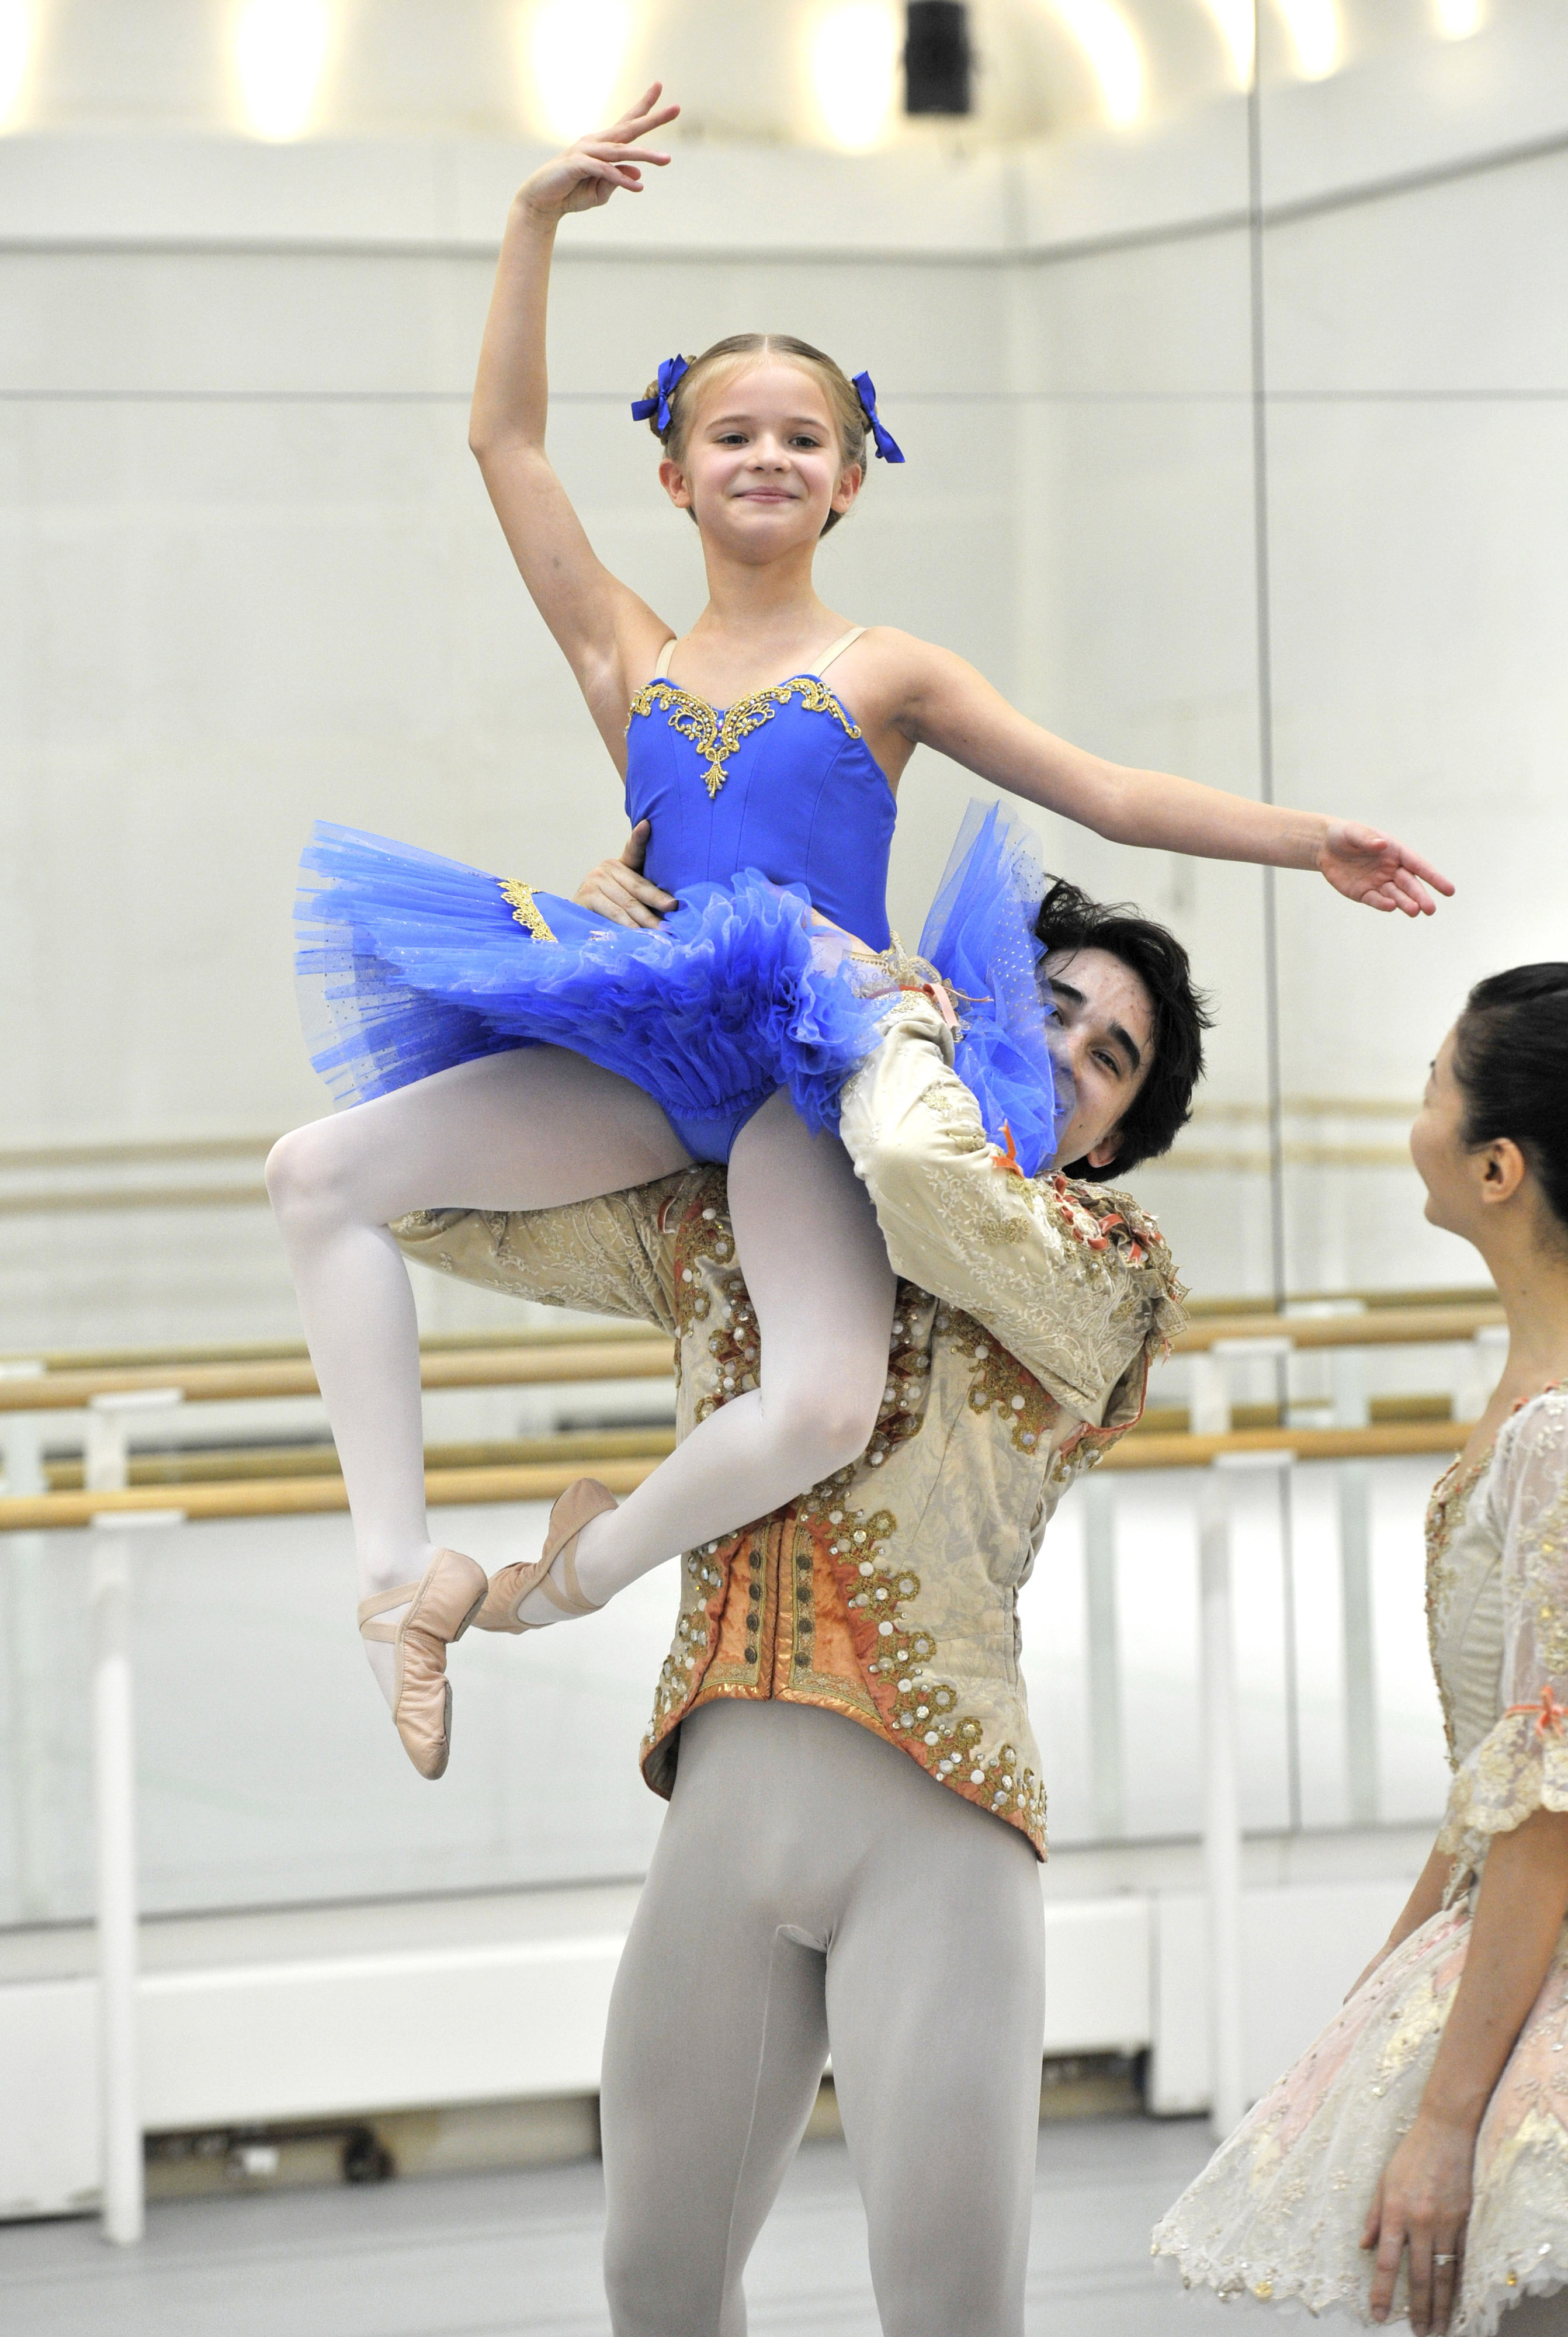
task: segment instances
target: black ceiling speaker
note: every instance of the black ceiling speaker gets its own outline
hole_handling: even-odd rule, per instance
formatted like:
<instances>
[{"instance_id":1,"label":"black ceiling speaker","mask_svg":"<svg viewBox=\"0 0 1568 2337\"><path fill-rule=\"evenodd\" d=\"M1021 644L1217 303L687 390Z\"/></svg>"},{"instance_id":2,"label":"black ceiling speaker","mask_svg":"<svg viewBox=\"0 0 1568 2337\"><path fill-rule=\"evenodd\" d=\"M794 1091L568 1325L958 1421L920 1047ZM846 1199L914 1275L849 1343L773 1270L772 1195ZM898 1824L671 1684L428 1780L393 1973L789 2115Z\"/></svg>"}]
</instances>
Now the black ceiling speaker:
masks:
<instances>
[{"instance_id":1,"label":"black ceiling speaker","mask_svg":"<svg viewBox=\"0 0 1568 2337\"><path fill-rule=\"evenodd\" d=\"M970 43L966 8L962 0L907 0L905 57L906 114L912 115L966 116L972 110L973 53Z\"/></svg>"}]
</instances>

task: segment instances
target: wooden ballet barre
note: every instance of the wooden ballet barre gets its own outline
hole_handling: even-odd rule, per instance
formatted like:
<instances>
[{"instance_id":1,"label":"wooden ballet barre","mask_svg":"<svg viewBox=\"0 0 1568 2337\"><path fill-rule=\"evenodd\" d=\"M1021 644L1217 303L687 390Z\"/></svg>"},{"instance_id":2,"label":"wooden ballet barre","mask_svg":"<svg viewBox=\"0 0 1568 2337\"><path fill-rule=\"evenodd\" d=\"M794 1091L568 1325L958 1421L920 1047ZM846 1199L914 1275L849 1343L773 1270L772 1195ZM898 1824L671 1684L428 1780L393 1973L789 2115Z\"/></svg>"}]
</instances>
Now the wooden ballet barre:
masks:
<instances>
[{"instance_id":1,"label":"wooden ballet barre","mask_svg":"<svg viewBox=\"0 0 1568 2337\"><path fill-rule=\"evenodd\" d=\"M422 1385L431 1390L669 1376L673 1369L672 1343L654 1326L615 1325L554 1335L538 1331L514 1335L505 1342L430 1343L422 1349ZM96 1395L149 1389L177 1389L188 1403L316 1396L318 1387L308 1358L297 1349L270 1360L150 1363L92 1368L52 1369L10 1377L0 1372L0 1413L82 1409ZM1245 1315L1208 1316L1194 1323L1171 1344L1174 1354L1200 1354L1227 1340L1287 1339L1298 1351L1410 1345L1458 1344L1505 1319L1495 1302L1475 1301L1460 1305L1382 1308L1339 1315Z\"/></svg>"},{"instance_id":2,"label":"wooden ballet barre","mask_svg":"<svg viewBox=\"0 0 1568 2337\"><path fill-rule=\"evenodd\" d=\"M66 1492L0 1500L0 1534L84 1527L98 1516L137 1511L178 1512L188 1521L332 1513L348 1508L341 1478L309 1477L182 1485L146 1485L113 1492ZM1147 1434L1125 1438L1111 1450L1102 1466L1110 1471L1203 1467L1228 1453L1289 1452L1301 1462L1421 1456L1455 1452L1465 1442L1472 1423L1435 1421L1367 1428L1244 1430L1223 1435ZM433 1506L553 1501L584 1469L581 1457L559 1462L426 1470L426 1500ZM603 1460L593 1472L617 1494L631 1492L660 1465L657 1455Z\"/></svg>"},{"instance_id":3,"label":"wooden ballet barre","mask_svg":"<svg viewBox=\"0 0 1568 2337\"><path fill-rule=\"evenodd\" d=\"M1293 1336L1310 1324L1329 1325L1332 1332L1363 1320L1395 1328L1396 1341L1415 1340L1416 1334L1399 1326L1406 1315L1413 1325L1472 1317L1476 1327L1503 1318L1490 1293L1461 1290L1344 1293L1338 1303L1366 1307L1366 1317L1353 1311L1324 1317L1277 1314L1267 1300L1191 1299L1187 1302L1195 1319L1179 1351L1191 1352L1205 1339L1239 1335L1265 1336L1278 1335L1282 1323ZM306 1361L308 1352L301 1340L63 1350L37 1349L0 1354L0 1380L11 1370L44 1374ZM662 1339L665 1335L653 1325L601 1319L574 1325L425 1335L420 1343L424 1354L493 1351L531 1346ZM1366 1331L1339 1341L1318 1329L1297 1340L1302 1345L1368 1343Z\"/></svg>"},{"instance_id":4,"label":"wooden ballet barre","mask_svg":"<svg viewBox=\"0 0 1568 2337\"><path fill-rule=\"evenodd\" d=\"M1268 1427L1207 1435L1181 1433L1131 1433L1110 1450L1101 1466L1108 1471L1204 1467L1226 1453L1291 1452L1298 1462L1421 1456L1457 1452L1466 1442L1473 1422L1433 1420L1359 1428Z\"/></svg>"},{"instance_id":5,"label":"wooden ballet barre","mask_svg":"<svg viewBox=\"0 0 1568 2337\"><path fill-rule=\"evenodd\" d=\"M348 1509L342 1478L312 1476L183 1486L143 1486L115 1492L77 1492L0 1500L0 1532L48 1530L85 1526L99 1515L148 1511L167 1513L176 1511L188 1521L331 1513ZM580 1460L555 1464L526 1464L488 1468L428 1470L426 1476L426 1501L433 1506L551 1501L584 1471ZM593 1472L616 1494L632 1492L660 1463L656 1457L603 1461Z\"/></svg>"},{"instance_id":6,"label":"wooden ballet barre","mask_svg":"<svg viewBox=\"0 0 1568 2337\"><path fill-rule=\"evenodd\" d=\"M426 1390L456 1389L670 1377L674 1370L673 1344L666 1335L632 1332L625 1335L422 1353L421 1384ZM95 1396L148 1390L175 1390L189 1403L315 1396L320 1392L308 1359L292 1362L134 1367L122 1369L52 1372L0 1380L0 1413L83 1409Z\"/></svg>"},{"instance_id":7,"label":"wooden ballet barre","mask_svg":"<svg viewBox=\"0 0 1568 2337\"><path fill-rule=\"evenodd\" d=\"M1218 1343L1234 1339L1287 1339L1297 1351L1392 1345L1459 1343L1471 1339L1478 1330L1505 1322L1501 1303L1479 1300L1457 1305L1378 1308L1339 1315L1244 1315L1203 1316L1171 1341L1171 1354L1185 1354L1208 1351Z\"/></svg>"},{"instance_id":8,"label":"wooden ballet barre","mask_svg":"<svg viewBox=\"0 0 1568 2337\"><path fill-rule=\"evenodd\" d=\"M573 1464L597 1472L604 1460L668 1456L677 1441L672 1419L669 1423L563 1431L539 1436L432 1442L426 1445L426 1470L469 1469L494 1466ZM341 1474L336 1449L330 1441L299 1444L151 1447L127 1454L127 1484L178 1487L194 1483L232 1483L299 1477L328 1478ZM84 1459L62 1456L44 1459L44 1491L74 1492L84 1486Z\"/></svg>"},{"instance_id":9,"label":"wooden ballet barre","mask_svg":"<svg viewBox=\"0 0 1568 2337\"><path fill-rule=\"evenodd\" d=\"M301 1443L181 1444L138 1449L127 1453L128 1484L174 1487L196 1483L229 1483L300 1477L328 1478L341 1473L335 1446L329 1439ZM426 1468L436 1470L567 1462L596 1470L603 1460L668 1456L677 1438L673 1423L559 1431L535 1436L426 1442ZM1451 1398L1441 1393L1372 1399L1372 1423L1381 1425L1453 1421ZM1187 1406L1149 1406L1130 1434L1142 1440L1189 1433ZM84 1458L65 1453L44 1457L44 1491L72 1492L83 1488ZM1232 1406L1232 1430L1279 1429L1281 1416L1276 1405Z\"/></svg>"},{"instance_id":10,"label":"wooden ballet barre","mask_svg":"<svg viewBox=\"0 0 1568 2337\"><path fill-rule=\"evenodd\" d=\"M44 1374L261 1363L295 1362L309 1358L303 1341L282 1341L19 1352L0 1354L0 1376L18 1369ZM586 1345L641 1338L661 1339L666 1335L655 1325L605 1319L570 1325L426 1335L419 1341L422 1354L464 1353L578 1343Z\"/></svg>"}]
</instances>

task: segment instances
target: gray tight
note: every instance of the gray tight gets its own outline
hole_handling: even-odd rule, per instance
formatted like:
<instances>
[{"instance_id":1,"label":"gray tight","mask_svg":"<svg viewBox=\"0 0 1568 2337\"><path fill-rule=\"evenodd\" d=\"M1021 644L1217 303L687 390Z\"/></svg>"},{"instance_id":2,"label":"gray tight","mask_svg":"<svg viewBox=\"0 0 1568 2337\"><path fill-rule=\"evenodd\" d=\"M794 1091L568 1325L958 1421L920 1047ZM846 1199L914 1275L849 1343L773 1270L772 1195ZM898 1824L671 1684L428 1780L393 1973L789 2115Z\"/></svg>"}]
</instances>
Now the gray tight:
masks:
<instances>
[{"instance_id":1,"label":"gray tight","mask_svg":"<svg viewBox=\"0 0 1568 2337\"><path fill-rule=\"evenodd\" d=\"M768 1701L705 1706L683 1725L676 1785L614 1987L601 2095L607 2205L606 2275L614 2337L744 2337L743 2268L802 2134L829 2049L848 2145L867 2211L873 2283L886 2337L1021 2337L1043 2041L1043 1917L1037 1860L1023 1836L925 1775L908 1756L858 1724L826 1710Z\"/></svg>"}]
</instances>

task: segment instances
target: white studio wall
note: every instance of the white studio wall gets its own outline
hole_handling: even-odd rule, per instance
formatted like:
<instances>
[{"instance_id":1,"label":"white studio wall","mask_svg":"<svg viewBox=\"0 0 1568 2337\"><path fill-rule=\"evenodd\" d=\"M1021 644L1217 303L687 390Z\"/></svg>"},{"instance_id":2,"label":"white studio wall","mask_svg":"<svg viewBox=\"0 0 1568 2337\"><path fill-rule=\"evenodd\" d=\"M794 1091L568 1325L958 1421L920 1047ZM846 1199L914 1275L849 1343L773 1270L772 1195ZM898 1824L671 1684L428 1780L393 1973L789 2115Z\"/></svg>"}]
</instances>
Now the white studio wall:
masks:
<instances>
[{"instance_id":1,"label":"white studio wall","mask_svg":"<svg viewBox=\"0 0 1568 2337\"><path fill-rule=\"evenodd\" d=\"M1461 1252L1422 1224L1403 1122L1426 1061L1471 980L1502 963L1563 952L1568 21L1555 0L1263 0L1261 94L1245 103L1230 0L1116 0L1140 71L1138 112L1111 124L1108 86L1059 0L988 0L974 13L986 71L962 132L887 115L863 152L840 152L808 60L830 11L808 1L574 0L584 23L623 19L618 95L665 62L692 101L676 163L640 201L564 234L553 312L554 453L604 557L683 627L701 599L693 532L666 508L628 404L660 358L755 324L783 326L868 367L909 462L882 469L822 559L828 596L847 615L904 625L973 659L1032 716L1109 754L1386 823L1446 866L1462 886L1417 930L1332 900L1319 882L1124 851L1042 816L1049 865L1168 919L1216 997L1212 1069L1200 1114L1171 1159L1137 1180L1203 1295L1301 1295L1474 1279ZM0 1370L52 1348L294 1339L293 1296L258 1189L266 1141L321 1109L289 988L289 912L300 843L316 816L336 816L564 890L621 837L619 790L567 673L523 594L465 447L466 401L499 229L512 190L544 152L547 0L293 9L304 43L262 122L236 28L260 15L213 0L0 4ZM635 1769L648 1683L668 1634L668 1584L650 1578L587 1651L470 1648L460 1763L439 1811L387 1745L349 1629L340 1519L152 1531L137 1561L149 2101L171 2123L340 2108L368 2097L343 1998L395 1931L415 2013L442 1973L572 1951L573 2018L534 2059L495 2072L475 2028L416 2081L428 2099L591 2086L607 1975L659 1810ZM1285 1511L1261 1480L1238 1529L1249 1941L1280 1969L1309 1887L1318 1960L1248 2012L1250 2067L1270 2071L1313 2026L1401 1878L1419 1864L1442 1750L1426 1676L1418 1589L1426 1462L1383 1468L1367 1513L1378 1677L1375 1825L1356 1800L1348 1726L1337 1480L1303 1469ZM1160 2107L1206 2100L1199 1820L1196 1511L1162 1472L1122 1496L1119 1606L1125 1824L1097 1808L1082 1496L1068 1503L1024 1602L1031 1687L1053 1788L1053 2051L1152 2047ZM91 1902L85 1667L88 1538L15 1537L1 1586L0 2037L33 2100L0 2156L0 2216L88 2196L94 2176L85 1919ZM893 921L908 941L975 782L926 753L903 788ZM434 1397L431 1437L513 1437L575 1424L539 1390ZM287 1636L310 1731L262 1776L276 1715L244 1658ZM325 1432L319 1406L217 1407L203 1427L284 1442ZM518 1310L426 1276L430 1326L516 1322ZM537 1535L541 1511L496 1507L461 1521L491 1562ZM627 1418L669 1391L630 1381L596 1400ZM263 2070L271 2005L304 2048Z\"/></svg>"},{"instance_id":2,"label":"white studio wall","mask_svg":"<svg viewBox=\"0 0 1568 2337\"><path fill-rule=\"evenodd\" d=\"M1416 1220L1399 1115L1466 983L1499 962L1560 947L1553 904L1520 874L1560 854L1561 574L1552 557L1563 480L1559 17L1520 0L1471 43L1351 41L1332 79L1268 83L1260 110L1266 193L1279 201L1261 240L1267 494L1257 500L1244 102L1189 93L1140 132L848 157L796 145L697 142L646 196L566 231L553 318L555 454L606 556L681 624L699 605L697 546L657 495L652 444L624 412L662 354L768 319L871 367L912 460L885 474L823 559L839 605L951 642L1039 719L1107 752L1250 789L1259 784L1256 521L1267 516L1277 792L1386 822L1463 877L1460 898L1416 933L1348 909L1306 876L1279 879L1280 1069L1287 1104L1288 1278L1298 1289L1448 1280L1465 1270ZM109 54L83 50L73 84L63 16L52 33L54 122L0 140L5 699L5 981L13 1009L0 1228L6 1345L289 1334L292 1304L255 1202L196 1209L189 1188L254 1189L262 1140L324 1101L301 1059L288 989L288 911L296 852L314 815L338 816L562 888L619 837L618 791L567 676L514 577L463 442L466 393L504 204L540 149L475 133L410 136L372 73L360 93L381 133L276 143L193 132L195 97L104 123ZM1145 1184L1200 1289L1263 1289L1273 1269L1267 1163L1268 1046L1262 888L1256 874L1122 852L1045 821L1051 863L1171 920L1220 1007L1204 1120ZM913 940L971 781L920 755L906 780L895 869L896 923ZM456 45L429 102L451 107L481 52ZM132 1212L59 1208L75 1188L140 1198ZM148 39L197 25L191 8L149 13ZM466 11L471 38L492 40L504 12Z\"/></svg>"}]
</instances>

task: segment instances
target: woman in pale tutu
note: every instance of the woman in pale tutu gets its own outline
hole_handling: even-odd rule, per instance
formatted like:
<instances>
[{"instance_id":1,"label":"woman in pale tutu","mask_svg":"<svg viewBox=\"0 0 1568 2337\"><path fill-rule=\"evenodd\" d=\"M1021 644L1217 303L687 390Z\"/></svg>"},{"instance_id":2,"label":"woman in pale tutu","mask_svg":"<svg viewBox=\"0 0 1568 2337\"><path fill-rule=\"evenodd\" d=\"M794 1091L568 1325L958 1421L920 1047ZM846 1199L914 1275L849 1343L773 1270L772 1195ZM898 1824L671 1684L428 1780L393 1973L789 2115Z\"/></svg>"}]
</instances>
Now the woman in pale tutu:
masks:
<instances>
[{"instance_id":1,"label":"woman in pale tutu","mask_svg":"<svg viewBox=\"0 0 1568 2337\"><path fill-rule=\"evenodd\" d=\"M1156 2230L1154 2253L1174 2258L1189 2284L1376 2324L1407 2315L1416 2335L1560 2337L1568 2331L1568 963L1523 966L1478 983L1436 1058L1411 1142L1431 1221L1473 1242L1491 1271L1508 1314L1509 1359L1495 1395L1432 1498L1427 1519L1428 1631L1455 1777L1435 1849L1389 1938L1314 2046L1250 2113Z\"/></svg>"},{"instance_id":2,"label":"woman in pale tutu","mask_svg":"<svg viewBox=\"0 0 1568 2337\"><path fill-rule=\"evenodd\" d=\"M872 1433L885 1383L895 1283L871 1208L835 1138L838 1089L875 1043L887 994L905 982L965 993L956 1061L1007 1164L1030 1176L1054 1158L1062 1109L1032 928L1044 879L995 812L975 826L927 924L924 968L892 952L884 896L898 777L922 741L1014 793L1128 843L1316 870L1351 899L1419 914L1446 881L1384 835L1105 762L1029 723L957 657L889 628L847 625L816 593L815 552L862 490L868 446L891 464L904 458L877 414L873 383L790 337L733 335L693 360L670 357L633 412L659 439L662 487L699 528L710 597L685 639L599 562L546 455L545 302L554 240L564 216L641 190L641 164L669 161L639 142L674 116L655 84L632 115L540 168L520 191L507 225L475 394L471 441L524 582L575 675L639 823L652 824L647 872L668 914L619 925L569 901L386 838L323 824L304 861L299 962L317 1066L347 1111L282 1139L267 1170L352 1511L365 1599L360 1626L407 1751L426 1777L443 1773L450 1738L445 1648L468 1626L527 1630L593 1610L649 1566L768 1512L857 1458ZM416 1316L389 1222L417 1208L544 1208L639 1185L698 1159L727 1162L733 1227L758 1324L738 1399L713 1414L622 1504L589 1479L561 1496L539 1560L486 1578L463 1553L432 1547L426 1517Z\"/></svg>"}]
</instances>

